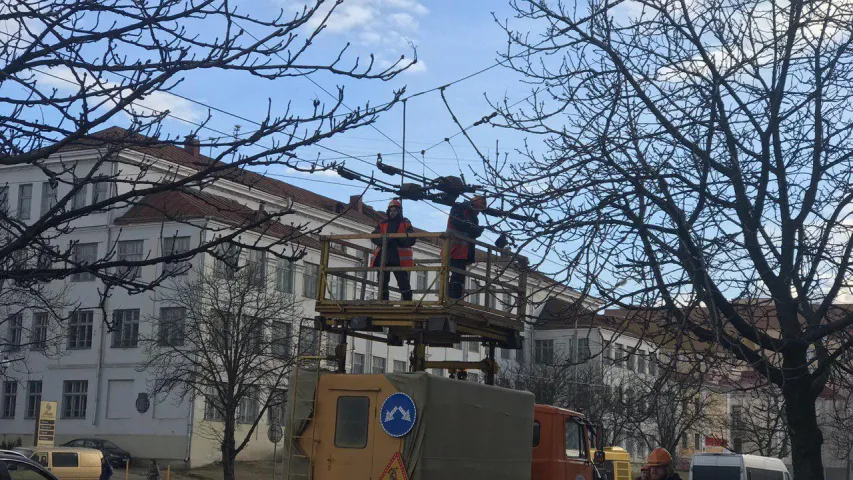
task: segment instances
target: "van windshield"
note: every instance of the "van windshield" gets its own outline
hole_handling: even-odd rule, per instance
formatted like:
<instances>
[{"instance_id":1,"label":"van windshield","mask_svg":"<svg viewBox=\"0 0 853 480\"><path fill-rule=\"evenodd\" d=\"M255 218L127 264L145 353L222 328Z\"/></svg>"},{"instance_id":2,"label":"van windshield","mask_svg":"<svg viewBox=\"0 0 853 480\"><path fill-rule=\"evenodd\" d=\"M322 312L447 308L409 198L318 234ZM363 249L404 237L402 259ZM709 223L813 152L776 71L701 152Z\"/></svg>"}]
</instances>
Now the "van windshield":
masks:
<instances>
[{"instance_id":1,"label":"van windshield","mask_svg":"<svg viewBox=\"0 0 853 480\"><path fill-rule=\"evenodd\" d=\"M692 480L740 480L740 467L734 466L692 466Z\"/></svg>"}]
</instances>

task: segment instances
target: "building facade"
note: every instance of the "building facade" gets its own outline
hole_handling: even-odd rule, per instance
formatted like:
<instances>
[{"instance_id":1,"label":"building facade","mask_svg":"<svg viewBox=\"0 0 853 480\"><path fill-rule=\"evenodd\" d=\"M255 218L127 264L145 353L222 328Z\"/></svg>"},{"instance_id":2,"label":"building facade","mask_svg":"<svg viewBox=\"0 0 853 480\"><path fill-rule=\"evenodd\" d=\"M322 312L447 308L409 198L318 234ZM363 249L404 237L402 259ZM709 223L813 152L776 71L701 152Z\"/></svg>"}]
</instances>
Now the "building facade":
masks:
<instances>
[{"instance_id":1,"label":"building facade","mask_svg":"<svg viewBox=\"0 0 853 480\"><path fill-rule=\"evenodd\" d=\"M49 333L58 340L55 351L48 352L32 345L16 349L28 337L42 335L39 308L28 309L4 324L5 356L19 360L8 363L0 374L2 393L0 403L0 441L31 444L39 400L58 401L57 443L88 436L111 440L137 458L159 458L173 465L201 466L220 459L219 446L207 432L217 429L217 421L200 399L173 394L149 396L156 378L145 368L146 358L140 339L157 337L165 326L182 323L181 313L166 301L163 289L174 288L174 282L191 282L216 268L216 258L208 254L198 255L185 264L159 264L138 268L139 279L154 279L166 269L187 270L154 291L137 294L115 289L101 304L102 284L91 275L82 274L51 285L57 290L64 290L74 310L63 330ZM260 210L294 210L286 219L323 234L369 234L383 215L353 197L343 202L267 177L246 172L236 177L218 179L195 196L172 191L149 201L162 203L164 212L135 206L96 213L75 222L73 231L57 241L76 242L75 253L82 260L111 253L133 259L192 248L213 231L227 231L230 224L222 210L247 214ZM314 233L298 241L306 255L294 263L252 252L241 252L239 262L263 266L271 290L296 297L301 314L293 317L289 333L296 337L302 318L313 318L321 251ZM193 162L206 159L191 145L184 149L170 145L155 152L123 149L121 176L153 180L164 175L185 175L192 171ZM411 348L350 338L347 353L347 371L355 373L377 373L406 371ZM3 168L6 205L35 210L49 208L51 195L64 195L50 188L43 173L35 168ZM238 460L269 459L274 447L266 436L267 424L280 421L272 411L261 421ZM428 360L481 360L486 352L478 343L470 342L450 348L429 348ZM101 154L97 148L81 148L58 154L50 160L87 167ZM530 281L530 291L547 291L568 301L577 296L566 288L547 288L548 279L540 276ZM82 192L75 201L79 205L91 204L99 195L122 194L129 184L118 183L112 190ZM440 249L436 245L418 243L414 248L416 258L440 258ZM340 280L329 286L340 295L355 299L355 284ZM276 236L270 232L244 233L259 245L274 244ZM352 258L332 252L329 266L355 266ZM414 289L424 290L434 279L418 273L411 280ZM150 165L144 171L128 168L135 160ZM323 338L319 348L333 349L334 338ZM479 373L471 372L468 381L481 381ZM236 435L245 435L249 425L241 425ZM106 315L115 326L111 332L104 321Z\"/></svg>"}]
</instances>

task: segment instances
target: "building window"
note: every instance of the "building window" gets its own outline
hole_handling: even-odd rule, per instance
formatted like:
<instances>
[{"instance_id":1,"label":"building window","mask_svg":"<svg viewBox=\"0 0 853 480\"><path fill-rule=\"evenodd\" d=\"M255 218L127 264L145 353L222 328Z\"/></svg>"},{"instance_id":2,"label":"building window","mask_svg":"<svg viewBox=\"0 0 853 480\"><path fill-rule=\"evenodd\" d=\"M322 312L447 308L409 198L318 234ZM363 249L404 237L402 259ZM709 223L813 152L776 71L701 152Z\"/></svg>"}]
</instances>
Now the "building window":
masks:
<instances>
[{"instance_id":1,"label":"building window","mask_svg":"<svg viewBox=\"0 0 853 480\"><path fill-rule=\"evenodd\" d=\"M38 416L40 409L40 405L42 394L42 381L28 381L27 388L26 409L25 414L25 418L35 418Z\"/></svg>"},{"instance_id":2,"label":"building window","mask_svg":"<svg viewBox=\"0 0 853 480\"><path fill-rule=\"evenodd\" d=\"M301 325L300 337L298 346L299 350L298 355L319 355L319 338L318 331L306 325Z\"/></svg>"},{"instance_id":3,"label":"building window","mask_svg":"<svg viewBox=\"0 0 853 480\"><path fill-rule=\"evenodd\" d=\"M734 437L732 443L732 448L735 453L742 453L743 449L743 441L741 437Z\"/></svg>"},{"instance_id":4,"label":"building window","mask_svg":"<svg viewBox=\"0 0 853 480\"><path fill-rule=\"evenodd\" d=\"M538 364L549 364L553 363L554 345L553 339L548 340L535 340L534 344L535 348L534 353L534 362Z\"/></svg>"},{"instance_id":5,"label":"building window","mask_svg":"<svg viewBox=\"0 0 853 480\"><path fill-rule=\"evenodd\" d=\"M181 237L173 237L163 238L163 255L168 257L185 253L190 250L190 236L183 236ZM174 275L181 275L186 274L190 267L189 260L168 260L163 266L165 274Z\"/></svg>"},{"instance_id":6,"label":"building window","mask_svg":"<svg viewBox=\"0 0 853 480\"><path fill-rule=\"evenodd\" d=\"M317 289L319 270L318 264L306 263L304 264L303 279L303 296L310 299L313 299L317 297Z\"/></svg>"},{"instance_id":7,"label":"building window","mask_svg":"<svg viewBox=\"0 0 853 480\"><path fill-rule=\"evenodd\" d=\"M369 397L359 396L342 396L338 398L337 406L335 432L334 445L338 448L352 448L361 449L366 447L369 434L370 402Z\"/></svg>"},{"instance_id":8,"label":"building window","mask_svg":"<svg viewBox=\"0 0 853 480\"><path fill-rule=\"evenodd\" d=\"M97 177L93 186L93 196L92 203L94 204L100 201L107 199L109 195L109 188L111 183L107 177Z\"/></svg>"},{"instance_id":9,"label":"building window","mask_svg":"<svg viewBox=\"0 0 853 480\"><path fill-rule=\"evenodd\" d=\"M689 446L688 443L688 438L687 433L683 433L681 437L681 446L682 450L687 450Z\"/></svg>"},{"instance_id":10,"label":"building window","mask_svg":"<svg viewBox=\"0 0 853 480\"><path fill-rule=\"evenodd\" d=\"M235 273L236 273L239 261L240 250L238 246L229 242L228 242L217 245L215 249L215 257L214 270L215 274L223 276L226 279L233 279Z\"/></svg>"},{"instance_id":11,"label":"building window","mask_svg":"<svg viewBox=\"0 0 853 480\"><path fill-rule=\"evenodd\" d=\"M32 192L33 184L23 184L19 185L18 194L18 218L22 220L30 219L31 214Z\"/></svg>"},{"instance_id":12,"label":"building window","mask_svg":"<svg viewBox=\"0 0 853 480\"><path fill-rule=\"evenodd\" d=\"M423 293L427 288L428 272L424 271L416 271L416 289L419 293Z\"/></svg>"},{"instance_id":13,"label":"building window","mask_svg":"<svg viewBox=\"0 0 853 480\"><path fill-rule=\"evenodd\" d=\"M140 262L143 258L143 240L132 240L128 241L119 241L117 251L117 261L122 262ZM138 277L140 268L138 265L124 265L117 268L117 275L130 279Z\"/></svg>"},{"instance_id":14,"label":"building window","mask_svg":"<svg viewBox=\"0 0 853 480\"><path fill-rule=\"evenodd\" d=\"M262 250L250 250L248 254L247 267L250 280L252 284L259 287L263 287L266 283L267 267L266 252Z\"/></svg>"},{"instance_id":15,"label":"building window","mask_svg":"<svg viewBox=\"0 0 853 480\"><path fill-rule=\"evenodd\" d=\"M43 216L52 208L56 205L57 201L57 192L55 187L51 186L51 182L43 182L41 192L41 215Z\"/></svg>"},{"instance_id":16,"label":"building window","mask_svg":"<svg viewBox=\"0 0 853 480\"><path fill-rule=\"evenodd\" d=\"M591 357L591 353L589 345L589 338L577 338L578 354L578 361L583 362L587 361Z\"/></svg>"},{"instance_id":17,"label":"building window","mask_svg":"<svg viewBox=\"0 0 853 480\"><path fill-rule=\"evenodd\" d=\"M267 421L270 425L274 424L283 425L285 420L286 405L287 393L287 389L275 389L271 392L268 407L268 416Z\"/></svg>"},{"instance_id":18,"label":"building window","mask_svg":"<svg viewBox=\"0 0 853 480\"><path fill-rule=\"evenodd\" d=\"M327 276L329 283L329 287L332 295L335 300L347 300L347 283L346 279L336 276Z\"/></svg>"},{"instance_id":19,"label":"building window","mask_svg":"<svg viewBox=\"0 0 853 480\"><path fill-rule=\"evenodd\" d=\"M476 280L471 279L471 290L468 301L471 303L479 305L481 304L481 298L480 300L481 292L481 288L480 283Z\"/></svg>"},{"instance_id":20,"label":"building window","mask_svg":"<svg viewBox=\"0 0 853 480\"><path fill-rule=\"evenodd\" d=\"M697 433L694 433L694 449L698 451L699 450L701 449L701 434Z\"/></svg>"},{"instance_id":21,"label":"building window","mask_svg":"<svg viewBox=\"0 0 853 480\"><path fill-rule=\"evenodd\" d=\"M608 344L605 348L603 354L603 359L605 364L608 365L612 365L613 363L613 349L611 344Z\"/></svg>"},{"instance_id":22,"label":"building window","mask_svg":"<svg viewBox=\"0 0 853 480\"><path fill-rule=\"evenodd\" d=\"M364 354L353 353L352 362L352 374L364 374L364 364L365 358Z\"/></svg>"},{"instance_id":23,"label":"building window","mask_svg":"<svg viewBox=\"0 0 853 480\"><path fill-rule=\"evenodd\" d=\"M378 374L386 373L386 359L382 357L374 356L372 358L372 364L371 373Z\"/></svg>"},{"instance_id":24,"label":"building window","mask_svg":"<svg viewBox=\"0 0 853 480\"><path fill-rule=\"evenodd\" d=\"M48 312L35 312L33 315L33 325L31 333L31 344L30 348L33 350L43 350L46 348L48 323Z\"/></svg>"},{"instance_id":25,"label":"building window","mask_svg":"<svg viewBox=\"0 0 853 480\"><path fill-rule=\"evenodd\" d=\"M258 417L260 409L259 408L259 401L258 392L255 387L249 387L238 403L236 414L236 423L243 424L252 424Z\"/></svg>"},{"instance_id":26,"label":"building window","mask_svg":"<svg viewBox=\"0 0 853 480\"><path fill-rule=\"evenodd\" d=\"M11 381L5 381L3 384L2 413L2 418L7 419L13 419L15 416L17 392L17 382L13 380Z\"/></svg>"},{"instance_id":27,"label":"building window","mask_svg":"<svg viewBox=\"0 0 853 480\"><path fill-rule=\"evenodd\" d=\"M733 429L738 429L742 428L743 424L743 420L742 415L743 410L742 406L738 405L732 406L731 419L731 425Z\"/></svg>"},{"instance_id":28,"label":"building window","mask_svg":"<svg viewBox=\"0 0 853 480\"><path fill-rule=\"evenodd\" d=\"M160 309L160 319L158 329L158 344L162 346L184 346L185 337L185 308L181 307L164 307Z\"/></svg>"},{"instance_id":29,"label":"building window","mask_svg":"<svg viewBox=\"0 0 853 480\"><path fill-rule=\"evenodd\" d=\"M651 353L649 357L649 374L652 376L657 376L658 370L657 355L653 353Z\"/></svg>"},{"instance_id":30,"label":"building window","mask_svg":"<svg viewBox=\"0 0 853 480\"><path fill-rule=\"evenodd\" d=\"M133 348L138 346L139 322L140 309L125 309L123 310L115 310L113 313L113 325L112 342L111 346L114 348Z\"/></svg>"},{"instance_id":31,"label":"building window","mask_svg":"<svg viewBox=\"0 0 853 480\"><path fill-rule=\"evenodd\" d=\"M278 321L273 323L273 329L271 334L272 340L272 354L278 357L285 359L290 358L291 354L292 338L292 326L288 322Z\"/></svg>"},{"instance_id":32,"label":"building window","mask_svg":"<svg viewBox=\"0 0 853 480\"><path fill-rule=\"evenodd\" d=\"M293 262L287 259L279 259L276 275L276 288L281 292L291 294L295 294L295 270Z\"/></svg>"},{"instance_id":33,"label":"building window","mask_svg":"<svg viewBox=\"0 0 853 480\"><path fill-rule=\"evenodd\" d=\"M0 209L4 214L8 214L9 207L8 202L8 187L2 186L0 189Z\"/></svg>"},{"instance_id":34,"label":"building window","mask_svg":"<svg viewBox=\"0 0 853 480\"><path fill-rule=\"evenodd\" d=\"M204 420L213 421L224 421L224 413L222 408L219 408L219 399L218 392L215 386L209 386L206 388L204 412Z\"/></svg>"},{"instance_id":35,"label":"building window","mask_svg":"<svg viewBox=\"0 0 853 480\"><path fill-rule=\"evenodd\" d=\"M479 352L479 342L475 341L468 341L467 344L467 348L469 352Z\"/></svg>"},{"instance_id":36,"label":"building window","mask_svg":"<svg viewBox=\"0 0 853 480\"><path fill-rule=\"evenodd\" d=\"M92 264L96 262L97 258L97 243L79 243L73 246L73 260L78 267ZM71 275L71 281L91 281L95 279L95 276L92 272L78 272Z\"/></svg>"},{"instance_id":37,"label":"building window","mask_svg":"<svg viewBox=\"0 0 853 480\"><path fill-rule=\"evenodd\" d=\"M86 419L88 381L84 380L77 380L75 381L63 381L63 388L62 418L69 419Z\"/></svg>"},{"instance_id":38,"label":"building window","mask_svg":"<svg viewBox=\"0 0 853 480\"><path fill-rule=\"evenodd\" d=\"M395 360L393 362L393 370L395 373L406 372L407 370L405 361Z\"/></svg>"},{"instance_id":39,"label":"building window","mask_svg":"<svg viewBox=\"0 0 853 480\"><path fill-rule=\"evenodd\" d=\"M628 354L627 359L627 368L631 371L635 371L635 364L636 356L632 354Z\"/></svg>"},{"instance_id":40,"label":"building window","mask_svg":"<svg viewBox=\"0 0 853 480\"><path fill-rule=\"evenodd\" d=\"M23 324L23 313L17 313L8 317L7 322L8 323L6 339L6 351L16 351L20 350L22 342Z\"/></svg>"},{"instance_id":41,"label":"building window","mask_svg":"<svg viewBox=\"0 0 853 480\"><path fill-rule=\"evenodd\" d=\"M67 349L88 349L92 347L93 323L94 312L90 310L77 310L72 313L69 322L67 345Z\"/></svg>"},{"instance_id":42,"label":"building window","mask_svg":"<svg viewBox=\"0 0 853 480\"><path fill-rule=\"evenodd\" d=\"M74 195L72 199L72 209L77 209L82 208L86 206L86 202L88 195L88 184L84 183L76 183L74 188L79 188Z\"/></svg>"},{"instance_id":43,"label":"building window","mask_svg":"<svg viewBox=\"0 0 853 480\"><path fill-rule=\"evenodd\" d=\"M485 292L486 300L486 304L487 308L492 309L497 309L497 299L495 294L491 291L487 291Z\"/></svg>"},{"instance_id":44,"label":"building window","mask_svg":"<svg viewBox=\"0 0 853 480\"><path fill-rule=\"evenodd\" d=\"M637 365L637 369L638 373L645 374L647 373L646 364L647 366L646 353L644 350L638 350Z\"/></svg>"}]
</instances>

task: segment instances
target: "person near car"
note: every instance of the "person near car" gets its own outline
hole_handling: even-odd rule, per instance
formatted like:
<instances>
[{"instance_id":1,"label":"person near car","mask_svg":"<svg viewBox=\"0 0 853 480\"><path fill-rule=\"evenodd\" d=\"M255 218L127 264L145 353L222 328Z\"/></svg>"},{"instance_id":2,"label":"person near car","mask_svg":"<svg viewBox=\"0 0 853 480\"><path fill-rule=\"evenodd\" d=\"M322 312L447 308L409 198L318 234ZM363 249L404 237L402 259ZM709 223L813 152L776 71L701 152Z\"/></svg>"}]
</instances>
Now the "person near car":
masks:
<instances>
[{"instance_id":1,"label":"person near car","mask_svg":"<svg viewBox=\"0 0 853 480\"><path fill-rule=\"evenodd\" d=\"M107 458L102 456L101 463L101 472L99 480L110 480L113 474L113 470Z\"/></svg>"},{"instance_id":2,"label":"person near car","mask_svg":"<svg viewBox=\"0 0 853 480\"><path fill-rule=\"evenodd\" d=\"M161 480L160 470L156 459L151 459L151 460L147 474L147 480Z\"/></svg>"},{"instance_id":3,"label":"person near car","mask_svg":"<svg viewBox=\"0 0 853 480\"><path fill-rule=\"evenodd\" d=\"M384 253L385 267L414 267L414 260L412 246L417 242L415 238L406 236L406 238L390 238L386 240L387 252ZM394 199L390 201L386 212L387 218L380 221L372 233L377 234L414 233L410 221L403 216L402 204L400 200ZM409 271L393 271L403 301L411 301L413 297L410 281ZM373 255L372 267L382 267L382 252L383 238L373 238L372 242L377 246ZM387 271L380 271L380 280L382 287L381 300L389 300L389 287L390 277Z\"/></svg>"}]
</instances>

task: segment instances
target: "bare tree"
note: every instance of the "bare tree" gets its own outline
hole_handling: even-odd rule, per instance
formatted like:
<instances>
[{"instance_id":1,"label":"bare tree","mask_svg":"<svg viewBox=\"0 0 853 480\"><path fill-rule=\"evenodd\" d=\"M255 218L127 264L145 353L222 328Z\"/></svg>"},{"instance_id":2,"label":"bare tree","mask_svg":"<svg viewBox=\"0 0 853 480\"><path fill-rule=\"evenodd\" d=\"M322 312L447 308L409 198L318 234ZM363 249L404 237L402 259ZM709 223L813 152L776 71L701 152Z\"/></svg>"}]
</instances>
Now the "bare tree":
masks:
<instances>
[{"instance_id":1,"label":"bare tree","mask_svg":"<svg viewBox=\"0 0 853 480\"><path fill-rule=\"evenodd\" d=\"M853 317L842 301L851 288L850 204L853 197L853 145L850 141L853 74L850 70L853 17L848 5L823 2L691 2L684 0L601 1L579 4L516 0L511 2L527 33L502 22L510 41L503 61L538 89L521 108L498 102L493 124L544 137L543 152L531 141L513 164L486 158L482 180L510 211L540 215L538 222L503 222L504 231L563 261L565 278L614 306L634 309L625 317L673 345L674 351L704 344L703 362L716 355L733 366L735 375L744 368L757 372L782 391L796 479L823 479L822 442L815 404L833 372L852 371L843 354L853 343L849 332ZM613 293L611 286L626 280L624 286Z\"/></svg>"},{"instance_id":2,"label":"bare tree","mask_svg":"<svg viewBox=\"0 0 853 480\"><path fill-rule=\"evenodd\" d=\"M245 11L245 3L222 0L160 0L151 2L51 0L25 0L0 4L0 169L34 172L44 180L14 187L0 185L0 303L18 305L24 296L23 307L51 308L40 298L44 282L63 281L74 275L93 275L99 282L99 292L104 299L117 287L135 293L151 290L178 272L171 270L150 279L121 274L143 266L188 259L228 242L239 242L243 231L268 229L291 211L288 205L250 216L237 205L215 205L234 220L227 230L205 232L205 240L189 249L153 252L132 258L120 255L114 243L92 258L76 255L75 227L80 219L99 213L116 216L137 205L161 210L164 195L177 192L211 203L200 191L222 178L258 187L259 179L246 169L283 165L308 172L335 165L300 159L299 149L373 122L378 114L392 107L403 91L391 92L386 104L348 109L341 86L328 105L317 98L286 98L290 77L307 77L319 72L351 80L389 80L416 60L402 60L377 69L373 55L367 63L348 53L349 44L324 55L316 46L331 16L342 2L313 0L300 10L260 11L256 16ZM216 78L226 90L233 81L271 81L277 96L264 105L265 115L239 120L252 124L246 131L220 132L211 127L212 115L229 113L180 94L179 87L184 81ZM199 120L185 119L160 105L195 104L208 113ZM166 120L189 122L187 138L163 134ZM281 237L280 246L305 232L296 227L293 237ZM180 151L192 151L192 158L176 159ZM164 170L161 158L168 158L174 166ZM6 330L6 316L0 319L0 330Z\"/></svg>"},{"instance_id":3,"label":"bare tree","mask_svg":"<svg viewBox=\"0 0 853 480\"><path fill-rule=\"evenodd\" d=\"M204 402L204 425L199 434L218 442L221 450L224 479L234 479L235 458L251 440L260 421L268 414L272 423L283 423L283 403L286 397L286 383L295 355L317 350L316 336L306 336L300 345L294 346L295 330L301 323L301 311L296 304L294 296L269 289L262 275L250 267L238 271L204 276L195 281L180 284L163 295L159 318L150 320L157 326L152 335L143 340L147 359L138 369L151 373L153 393Z\"/></svg>"},{"instance_id":4,"label":"bare tree","mask_svg":"<svg viewBox=\"0 0 853 480\"><path fill-rule=\"evenodd\" d=\"M753 386L748 389L735 390L732 394L732 408L730 421L731 435L731 449L740 453L752 454L780 458L786 458L790 453L790 446L789 431L785 420L783 398L778 387L766 384Z\"/></svg>"}]
</instances>

